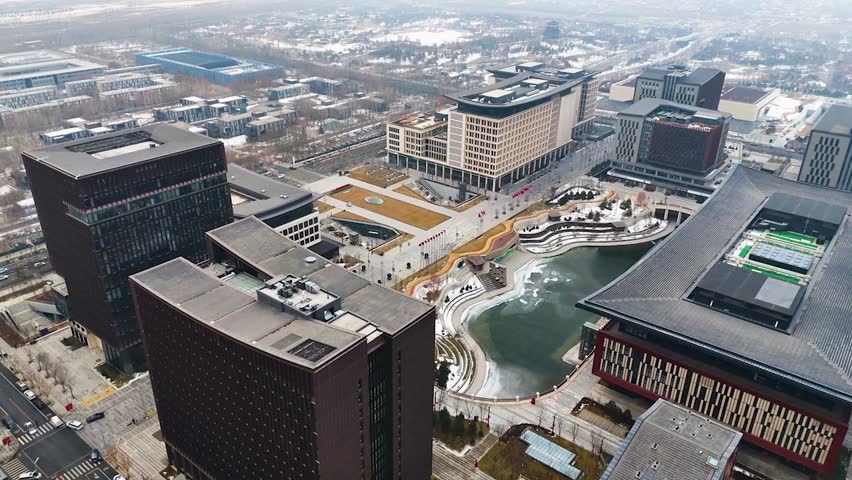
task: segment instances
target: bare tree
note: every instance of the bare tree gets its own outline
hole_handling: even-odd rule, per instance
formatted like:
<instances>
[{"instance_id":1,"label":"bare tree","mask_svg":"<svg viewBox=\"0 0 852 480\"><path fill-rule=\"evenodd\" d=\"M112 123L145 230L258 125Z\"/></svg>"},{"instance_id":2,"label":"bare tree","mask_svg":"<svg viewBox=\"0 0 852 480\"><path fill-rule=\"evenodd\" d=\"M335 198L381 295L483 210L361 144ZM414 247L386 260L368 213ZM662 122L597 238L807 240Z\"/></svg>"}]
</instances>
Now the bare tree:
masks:
<instances>
[{"instance_id":1,"label":"bare tree","mask_svg":"<svg viewBox=\"0 0 852 480\"><path fill-rule=\"evenodd\" d=\"M544 406L539 401L537 404L537 427L541 427L542 423L545 413Z\"/></svg>"},{"instance_id":2,"label":"bare tree","mask_svg":"<svg viewBox=\"0 0 852 480\"><path fill-rule=\"evenodd\" d=\"M56 384L62 386L63 393L66 392L69 381L69 371L66 365L59 362L55 362L55 368L53 373Z\"/></svg>"},{"instance_id":3,"label":"bare tree","mask_svg":"<svg viewBox=\"0 0 852 480\"><path fill-rule=\"evenodd\" d=\"M45 351L40 351L36 356L36 360L38 371L45 370L46 366L50 360L49 356Z\"/></svg>"},{"instance_id":4,"label":"bare tree","mask_svg":"<svg viewBox=\"0 0 852 480\"><path fill-rule=\"evenodd\" d=\"M29 364L32 364L34 360L35 356L33 351L31 347L27 346L23 348L26 355Z\"/></svg>"},{"instance_id":5,"label":"bare tree","mask_svg":"<svg viewBox=\"0 0 852 480\"><path fill-rule=\"evenodd\" d=\"M57 368L61 365L61 362L56 359L48 358L45 363L44 370L45 368L45 374L46 378L54 377L54 382L56 382L55 376Z\"/></svg>"},{"instance_id":6,"label":"bare tree","mask_svg":"<svg viewBox=\"0 0 852 480\"><path fill-rule=\"evenodd\" d=\"M575 421L571 421L569 424L569 432L571 436L571 441L575 446L576 448L577 436L579 432L579 424Z\"/></svg>"},{"instance_id":7,"label":"bare tree","mask_svg":"<svg viewBox=\"0 0 852 480\"><path fill-rule=\"evenodd\" d=\"M557 435L561 437L562 426L563 424L563 420L561 416L556 416L555 421L556 428L557 432Z\"/></svg>"}]
</instances>

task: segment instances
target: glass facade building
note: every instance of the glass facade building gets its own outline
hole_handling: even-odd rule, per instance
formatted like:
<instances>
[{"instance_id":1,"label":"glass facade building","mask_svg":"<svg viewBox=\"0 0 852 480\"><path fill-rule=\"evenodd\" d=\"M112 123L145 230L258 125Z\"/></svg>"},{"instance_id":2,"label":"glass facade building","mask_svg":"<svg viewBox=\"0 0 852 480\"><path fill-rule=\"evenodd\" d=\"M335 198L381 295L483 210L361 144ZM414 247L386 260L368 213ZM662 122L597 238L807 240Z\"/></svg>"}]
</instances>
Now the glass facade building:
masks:
<instances>
[{"instance_id":1,"label":"glass facade building","mask_svg":"<svg viewBox=\"0 0 852 480\"><path fill-rule=\"evenodd\" d=\"M232 221L233 216L228 189L224 149L221 143L165 125L156 126L25 152L23 156L51 260L58 273L65 277L71 302L74 306L74 319L99 339L107 360L123 370L140 369L144 364L142 342L129 291L128 276L174 258L183 257L199 263L206 255L204 232Z\"/></svg>"}]
</instances>

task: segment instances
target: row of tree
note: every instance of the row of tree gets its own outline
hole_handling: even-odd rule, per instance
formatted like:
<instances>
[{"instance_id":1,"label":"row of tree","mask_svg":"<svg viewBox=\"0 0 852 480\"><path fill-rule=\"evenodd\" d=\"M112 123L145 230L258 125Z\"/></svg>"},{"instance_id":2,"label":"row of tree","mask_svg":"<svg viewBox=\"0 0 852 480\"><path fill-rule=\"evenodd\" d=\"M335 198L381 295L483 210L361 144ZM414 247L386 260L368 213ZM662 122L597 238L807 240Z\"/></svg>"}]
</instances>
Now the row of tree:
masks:
<instances>
[{"instance_id":1,"label":"row of tree","mask_svg":"<svg viewBox=\"0 0 852 480\"><path fill-rule=\"evenodd\" d=\"M466 421L464 413L459 412L454 418L445 407L438 411L433 411L433 430L445 436L450 435L457 438L463 438L465 442L471 445L475 444L476 440L485 436L480 422L472 420Z\"/></svg>"}]
</instances>

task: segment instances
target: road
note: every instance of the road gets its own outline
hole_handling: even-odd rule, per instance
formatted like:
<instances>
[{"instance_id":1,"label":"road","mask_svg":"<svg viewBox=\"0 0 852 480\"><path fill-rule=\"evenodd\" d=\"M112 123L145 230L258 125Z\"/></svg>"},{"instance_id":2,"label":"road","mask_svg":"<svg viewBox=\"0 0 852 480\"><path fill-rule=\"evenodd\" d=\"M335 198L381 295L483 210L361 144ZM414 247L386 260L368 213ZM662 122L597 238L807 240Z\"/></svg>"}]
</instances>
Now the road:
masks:
<instances>
[{"instance_id":1,"label":"road","mask_svg":"<svg viewBox=\"0 0 852 480\"><path fill-rule=\"evenodd\" d=\"M40 410L24 397L14 384L18 380L4 365L0 365L0 408L13 418L17 424L12 433L21 445L20 452L2 467L5 472L15 478L21 473L35 469L46 478L62 480L71 480L79 478L94 479L112 479L117 473L103 461L96 466L89 459L92 449L75 431L63 426L56 428L50 424L49 419L54 413L49 409ZM29 421L35 425L36 432L31 434L21 428L24 423Z\"/></svg>"},{"instance_id":2,"label":"road","mask_svg":"<svg viewBox=\"0 0 852 480\"><path fill-rule=\"evenodd\" d=\"M52 268L49 262L47 251L45 250L26 256L17 258L7 263L0 264L0 266L9 270L1 274L9 277L7 279L0 281L0 290L8 288L16 284L35 278L41 277L50 272Z\"/></svg>"}]
</instances>

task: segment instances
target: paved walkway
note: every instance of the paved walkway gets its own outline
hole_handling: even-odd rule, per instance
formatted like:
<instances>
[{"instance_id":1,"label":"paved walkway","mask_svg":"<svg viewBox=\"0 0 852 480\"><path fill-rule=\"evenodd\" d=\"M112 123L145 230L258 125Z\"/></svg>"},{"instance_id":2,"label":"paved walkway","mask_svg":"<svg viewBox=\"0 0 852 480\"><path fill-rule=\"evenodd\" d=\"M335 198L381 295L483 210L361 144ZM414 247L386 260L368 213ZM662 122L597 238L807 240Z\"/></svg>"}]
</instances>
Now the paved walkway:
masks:
<instances>
[{"instance_id":1,"label":"paved walkway","mask_svg":"<svg viewBox=\"0 0 852 480\"><path fill-rule=\"evenodd\" d=\"M93 399L110 396L104 392L115 390L112 384L93 368L104 360L102 351L83 346L73 350L60 341L72 335L67 327L39 339L35 344L14 349L0 339L0 349L10 354L4 363L14 369L18 377L23 377L33 390L61 416L67 415L64 406L71 403L76 409L85 398L91 404L97 403ZM38 364L35 359L41 351L46 353L49 359L67 366L69 376L68 381L70 388L63 391L62 385L57 385L53 378L47 380L43 371L38 371ZM29 360L31 354L33 361Z\"/></svg>"},{"instance_id":2,"label":"paved walkway","mask_svg":"<svg viewBox=\"0 0 852 480\"><path fill-rule=\"evenodd\" d=\"M478 469L475 465L477 460L482 458L493 445L498 441L498 437L490 433L463 455L433 440L432 459L432 474L440 480L465 480L480 479L485 480L493 478Z\"/></svg>"},{"instance_id":3,"label":"paved walkway","mask_svg":"<svg viewBox=\"0 0 852 480\"><path fill-rule=\"evenodd\" d=\"M486 399L471 399L449 394L439 397L442 406L446 406L452 415L462 412L467 415L472 413L483 416L480 412L485 409L490 417L491 431L500 432L513 425L526 423L554 429L558 435L573 440L574 429L576 429L576 444L591 451L594 445L602 446L604 451L611 455L615 453L623 439L571 414L572 410L585 395L605 403L609 398L608 389L599 386L597 377L592 374L590 357L556 392L543 394L533 406L529 400L516 401L494 401ZM645 410L633 412L636 417ZM620 399L612 398L618 405Z\"/></svg>"},{"instance_id":4,"label":"paved walkway","mask_svg":"<svg viewBox=\"0 0 852 480\"><path fill-rule=\"evenodd\" d=\"M158 420L154 419L144 427L135 431L118 445L132 460L130 470L131 478L147 478L152 479L159 478L159 472L168 466L168 460L164 443L153 436L160 431L160 426Z\"/></svg>"}]
</instances>

